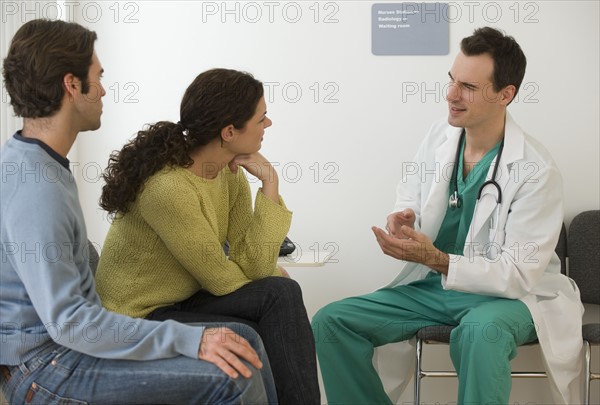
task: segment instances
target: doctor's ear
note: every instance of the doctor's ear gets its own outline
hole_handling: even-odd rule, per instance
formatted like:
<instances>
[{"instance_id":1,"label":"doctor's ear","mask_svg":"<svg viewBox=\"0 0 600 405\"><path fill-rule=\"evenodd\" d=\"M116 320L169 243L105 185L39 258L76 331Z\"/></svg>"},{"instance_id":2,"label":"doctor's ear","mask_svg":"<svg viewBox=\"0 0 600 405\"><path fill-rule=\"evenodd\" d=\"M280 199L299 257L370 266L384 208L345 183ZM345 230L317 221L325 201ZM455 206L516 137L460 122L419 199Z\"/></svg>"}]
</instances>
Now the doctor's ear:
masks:
<instances>
[{"instance_id":1,"label":"doctor's ear","mask_svg":"<svg viewBox=\"0 0 600 405\"><path fill-rule=\"evenodd\" d=\"M516 92L516 87L513 85L509 85L501 89L500 93L501 97L500 100L502 104L506 106L512 102L515 96Z\"/></svg>"}]
</instances>

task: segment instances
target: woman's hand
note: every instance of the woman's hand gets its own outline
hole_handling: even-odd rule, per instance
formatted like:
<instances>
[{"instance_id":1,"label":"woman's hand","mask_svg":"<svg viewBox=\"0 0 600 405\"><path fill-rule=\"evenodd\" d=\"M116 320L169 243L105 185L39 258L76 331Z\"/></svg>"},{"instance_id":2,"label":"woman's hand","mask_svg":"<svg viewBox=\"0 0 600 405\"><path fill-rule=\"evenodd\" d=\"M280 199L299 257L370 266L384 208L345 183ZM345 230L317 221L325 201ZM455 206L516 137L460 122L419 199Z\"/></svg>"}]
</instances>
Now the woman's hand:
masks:
<instances>
[{"instance_id":1,"label":"woman's hand","mask_svg":"<svg viewBox=\"0 0 600 405\"><path fill-rule=\"evenodd\" d=\"M258 152L251 154L237 155L229 163L229 168L235 174L240 166L262 182L262 190L263 194L276 203L279 203L278 176L271 163L263 156Z\"/></svg>"},{"instance_id":2,"label":"woman's hand","mask_svg":"<svg viewBox=\"0 0 600 405\"><path fill-rule=\"evenodd\" d=\"M281 266L277 265L279 266L277 266L280 271L281 272L283 277L290 278L291 278L290 274Z\"/></svg>"},{"instance_id":3,"label":"woman's hand","mask_svg":"<svg viewBox=\"0 0 600 405\"><path fill-rule=\"evenodd\" d=\"M230 161L229 166L230 170L235 173L237 172L239 166L243 167L252 175L264 183L274 181L278 179L277 174L269 161L257 151L256 153L239 155L235 156L233 160Z\"/></svg>"}]
</instances>

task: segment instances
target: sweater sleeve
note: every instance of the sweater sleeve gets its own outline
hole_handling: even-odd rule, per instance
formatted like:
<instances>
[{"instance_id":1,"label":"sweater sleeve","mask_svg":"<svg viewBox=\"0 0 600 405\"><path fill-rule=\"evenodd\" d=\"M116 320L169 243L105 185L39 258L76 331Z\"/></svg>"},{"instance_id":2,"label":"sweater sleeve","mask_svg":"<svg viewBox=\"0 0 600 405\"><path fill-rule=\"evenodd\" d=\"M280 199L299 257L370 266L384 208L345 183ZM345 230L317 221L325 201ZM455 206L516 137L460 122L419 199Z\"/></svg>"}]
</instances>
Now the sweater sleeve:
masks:
<instances>
[{"instance_id":1,"label":"sweater sleeve","mask_svg":"<svg viewBox=\"0 0 600 405\"><path fill-rule=\"evenodd\" d=\"M150 225L173 256L198 282L205 289L211 293L219 296L233 292L253 280L274 274L275 261L269 268L262 268L262 273L254 274L251 279L236 262L227 258L224 252L217 225L207 213L208 208L202 204L193 185L186 181L180 176L158 176L146 185L140 196L140 212L145 221ZM228 209L228 207L220 207L217 209Z\"/></svg>"},{"instance_id":2,"label":"sweater sleeve","mask_svg":"<svg viewBox=\"0 0 600 405\"><path fill-rule=\"evenodd\" d=\"M248 181L240 170L237 177L238 192L230 211L230 221L228 235L231 247L230 252L230 259L238 264L246 276L251 279L259 279L269 275L281 275L276 266L279 250L282 242L290 229L292 213L287 209L282 198L276 203L264 195L261 189L257 191L254 210L251 205L251 196Z\"/></svg>"},{"instance_id":3,"label":"sweater sleeve","mask_svg":"<svg viewBox=\"0 0 600 405\"><path fill-rule=\"evenodd\" d=\"M155 322L132 318L111 312L103 308L97 295L88 263L76 260L81 254L78 238L85 230L73 183L62 187L41 180L38 184L23 184L11 199L3 202L7 204L6 216L2 218L6 238L29 250L33 253L11 257L10 266L14 269L25 289L20 306L14 310L21 311L23 318L30 313L29 300L46 333L58 344L95 357L104 358L146 360L174 357L180 355L196 358L204 328L173 322ZM22 347L28 344L25 340L41 339L33 333L22 332L21 341ZM42 204L39 196L45 196Z\"/></svg>"}]
</instances>

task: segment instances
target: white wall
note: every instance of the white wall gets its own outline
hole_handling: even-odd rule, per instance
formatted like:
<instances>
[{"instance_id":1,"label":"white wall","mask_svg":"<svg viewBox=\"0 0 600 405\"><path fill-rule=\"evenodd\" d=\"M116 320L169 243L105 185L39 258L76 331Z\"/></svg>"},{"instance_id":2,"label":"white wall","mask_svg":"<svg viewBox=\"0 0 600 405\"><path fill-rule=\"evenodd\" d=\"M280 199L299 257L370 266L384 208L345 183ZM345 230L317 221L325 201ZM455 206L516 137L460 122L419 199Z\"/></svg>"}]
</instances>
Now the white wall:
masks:
<instances>
[{"instance_id":1,"label":"white wall","mask_svg":"<svg viewBox=\"0 0 600 405\"><path fill-rule=\"evenodd\" d=\"M281 193L295 216L289 236L304 249L335 249L334 262L322 268L292 268L289 273L301 283L310 315L329 302L349 295L370 292L395 276L396 262L380 253L369 226L382 225L394 202L394 188L401 175L402 163L410 160L431 122L447 114L442 91L460 39L472 33L474 28L489 24L502 29L517 39L528 57L528 67L520 97L509 109L524 129L542 141L553 154L563 174L567 223L581 210L599 208L599 8L597 1L475 2L451 2L450 54L446 56L372 56L370 15L373 2L361 1L316 2L245 2L137 1L133 2L81 2L76 19L98 33L97 51L105 70L104 83L107 93L101 130L80 136L77 144L81 197L91 239L102 244L109 225L97 204L100 192L99 170L104 169L110 152L121 147L144 123L178 119L179 102L186 87L198 73L213 67L226 67L249 71L267 85L268 112L275 124L267 130L262 152L279 167ZM551 402L545 382L516 382L511 402ZM430 382L424 401L455 402L455 383ZM535 353L523 356L524 363L540 361ZM294 102L300 87L303 96ZM410 402L412 389L403 399Z\"/></svg>"}]
</instances>

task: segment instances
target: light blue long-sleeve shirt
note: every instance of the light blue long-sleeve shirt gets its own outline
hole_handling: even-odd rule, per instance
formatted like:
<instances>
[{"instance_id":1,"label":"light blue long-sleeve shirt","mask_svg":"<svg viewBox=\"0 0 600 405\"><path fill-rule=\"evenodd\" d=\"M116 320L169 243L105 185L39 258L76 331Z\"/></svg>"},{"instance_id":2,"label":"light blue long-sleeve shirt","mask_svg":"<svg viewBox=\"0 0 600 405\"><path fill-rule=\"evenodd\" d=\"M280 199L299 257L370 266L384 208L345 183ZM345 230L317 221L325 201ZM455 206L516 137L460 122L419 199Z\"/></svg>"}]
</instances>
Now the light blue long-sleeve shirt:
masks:
<instances>
[{"instance_id":1,"label":"light blue long-sleeve shirt","mask_svg":"<svg viewBox=\"0 0 600 405\"><path fill-rule=\"evenodd\" d=\"M68 167L68 161L41 142L21 137L19 133L9 139L0 151L0 365L17 365L32 358L51 340L62 346L99 358L147 360L173 357L180 354L196 359L204 327L187 325L171 321L157 322L131 318L105 310L96 292L94 277L89 266L86 228L74 178Z\"/></svg>"}]
</instances>

